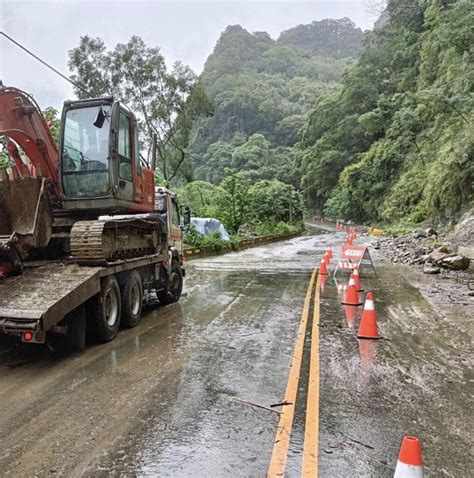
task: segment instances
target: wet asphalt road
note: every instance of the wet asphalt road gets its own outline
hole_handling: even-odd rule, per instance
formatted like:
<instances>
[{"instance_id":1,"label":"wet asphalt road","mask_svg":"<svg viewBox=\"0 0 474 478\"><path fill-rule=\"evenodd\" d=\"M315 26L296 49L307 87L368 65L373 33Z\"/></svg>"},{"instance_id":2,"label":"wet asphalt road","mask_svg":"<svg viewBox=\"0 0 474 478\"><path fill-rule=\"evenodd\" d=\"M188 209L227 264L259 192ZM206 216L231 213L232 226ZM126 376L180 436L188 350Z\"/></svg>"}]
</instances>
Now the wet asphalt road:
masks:
<instances>
[{"instance_id":1,"label":"wet asphalt road","mask_svg":"<svg viewBox=\"0 0 474 478\"><path fill-rule=\"evenodd\" d=\"M185 296L178 304L149 310L139 327L121 333L113 343L89 346L83 355L57 358L44 349L2 343L0 350L0 476L144 476L199 477L221 476L264 477L267 471L279 415L235 401L234 397L268 406L283 399L309 276L327 247L341 244L344 234L313 232L309 235L228 255L189 262ZM421 438L428 476L469 477L474 469L471 447L472 414L471 329L468 317L436 311L411 284L414 271L386 264L377 264L378 279L368 273L363 281L365 287L374 290L381 334L390 339L377 342L360 342L354 337L359 317L340 306L334 281L329 280L322 295L320 339L321 385L320 418L320 477L391 477L403 434L415 434ZM307 365L304 360L286 476L299 476L303 438ZM306 359L312 342L308 335L305 347Z\"/></svg>"}]
</instances>

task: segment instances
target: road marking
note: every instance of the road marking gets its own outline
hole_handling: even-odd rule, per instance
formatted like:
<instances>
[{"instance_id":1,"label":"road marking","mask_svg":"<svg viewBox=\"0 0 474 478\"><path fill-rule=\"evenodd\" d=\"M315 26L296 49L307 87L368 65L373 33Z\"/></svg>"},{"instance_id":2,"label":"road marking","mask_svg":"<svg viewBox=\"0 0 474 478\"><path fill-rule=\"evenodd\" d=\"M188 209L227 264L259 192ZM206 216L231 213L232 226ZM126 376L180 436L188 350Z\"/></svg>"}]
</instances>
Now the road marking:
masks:
<instances>
[{"instance_id":1,"label":"road marking","mask_svg":"<svg viewBox=\"0 0 474 478\"><path fill-rule=\"evenodd\" d=\"M312 294L317 267L312 273L308 287L305 300L295 348L291 365L289 377L285 394L284 401L290 403L290 405L284 405L277 429L275 440L268 473L268 478L280 477L284 475L287 461L288 451L294 416L301 366L305 336Z\"/></svg>"},{"instance_id":2,"label":"road marking","mask_svg":"<svg viewBox=\"0 0 474 478\"><path fill-rule=\"evenodd\" d=\"M306 412L305 433L303 455L303 463L301 476L307 478L318 478L318 455L319 433L319 402L320 380L319 343L320 301L320 282L321 276L318 274L317 282L314 297L314 301L313 320L311 338L310 364Z\"/></svg>"}]
</instances>

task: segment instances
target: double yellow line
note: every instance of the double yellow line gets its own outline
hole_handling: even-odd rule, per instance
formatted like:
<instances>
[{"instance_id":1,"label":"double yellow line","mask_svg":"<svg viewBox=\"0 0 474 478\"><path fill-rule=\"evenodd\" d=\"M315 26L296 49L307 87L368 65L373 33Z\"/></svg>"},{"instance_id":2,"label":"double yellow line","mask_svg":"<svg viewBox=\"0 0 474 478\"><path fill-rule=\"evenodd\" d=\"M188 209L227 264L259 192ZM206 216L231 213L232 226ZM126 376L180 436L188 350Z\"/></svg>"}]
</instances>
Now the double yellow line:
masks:
<instances>
[{"instance_id":1,"label":"double yellow line","mask_svg":"<svg viewBox=\"0 0 474 478\"><path fill-rule=\"evenodd\" d=\"M318 477L319 406L319 319L320 297L320 278L317 267L312 272L306 295L295 348L291 365L289 377L284 399L286 403L280 416L268 473L269 478L284 476L287 460L291 434L294 419L297 395L301 369L305 336L307 328L312 294L317 274L316 288L314 294L314 304L310 358L310 366L308 388L302 470L301 477Z\"/></svg>"}]
</instances>

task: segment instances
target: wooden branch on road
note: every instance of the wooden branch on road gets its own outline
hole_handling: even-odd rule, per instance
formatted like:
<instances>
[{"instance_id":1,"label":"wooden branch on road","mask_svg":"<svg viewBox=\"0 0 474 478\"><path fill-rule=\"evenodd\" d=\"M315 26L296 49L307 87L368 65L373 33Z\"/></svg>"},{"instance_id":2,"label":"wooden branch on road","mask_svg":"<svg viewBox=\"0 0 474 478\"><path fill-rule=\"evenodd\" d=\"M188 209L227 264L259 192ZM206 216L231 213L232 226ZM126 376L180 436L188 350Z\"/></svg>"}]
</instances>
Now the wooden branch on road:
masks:
<instances>
[{"instance_id":1,"label":"wooden branch on road","mask_svg":"<svg viewBox=\"0 0 474 478\"><path fill-rule=\"evenodd\" d=\"M280 414L282 413L279 411L274 409L249 401L238 398L239 397L230 396L231 399L248 405L266 410L267 411L281 415Z\"/></svg>"}]
</instances>

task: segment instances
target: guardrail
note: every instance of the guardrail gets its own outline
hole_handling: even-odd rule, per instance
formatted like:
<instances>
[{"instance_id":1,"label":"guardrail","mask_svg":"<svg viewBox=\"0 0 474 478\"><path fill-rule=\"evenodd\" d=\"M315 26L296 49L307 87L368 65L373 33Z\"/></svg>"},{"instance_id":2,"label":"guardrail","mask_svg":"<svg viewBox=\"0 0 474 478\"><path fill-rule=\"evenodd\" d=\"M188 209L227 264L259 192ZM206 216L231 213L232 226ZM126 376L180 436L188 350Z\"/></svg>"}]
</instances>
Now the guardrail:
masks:
<instances>
[{"instance_id":1,"label":"guardrail","mask_svg":"<svg viewBox=\"0 0 474 478\"><path fill-rule=\"evenodd\" d=\"M263 236L259 236L248 239L243 239L236 243L225 243L221 245L209 245L197 247L188 247L184 249L184 256L190 259L196 258L204 256L213 255L244 249L292 238L301 235L305 230L304 228L299 231L287 234Z\"/></svg>"},{"instance_id":2,"label":"guardrail","mask_svg":"<svg viewBox=\"0 0 474 478\"><path fill-rule=\"evenodd\" d=\"M367 233L373 236L380 236L384 234L384 232L382 229L371 226L358 225L351 222L349 223L326 218L323 218L319 216L313 216L307 219L309 223L315 225L321 225L324 230L325 226L338 229L338 225L340 228L340 230L348 230L349 227L355 227L357 231Z\"/></svg>"}]
</instances>

